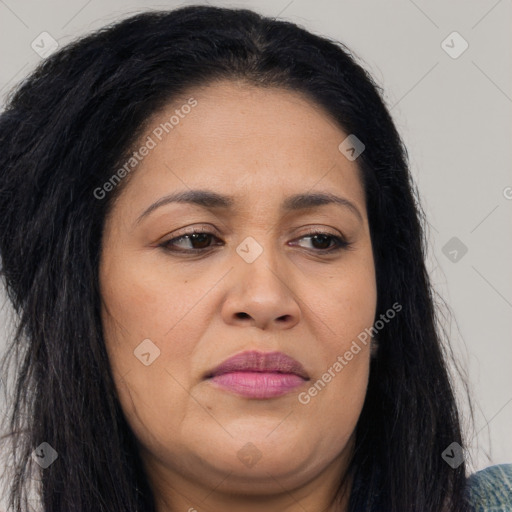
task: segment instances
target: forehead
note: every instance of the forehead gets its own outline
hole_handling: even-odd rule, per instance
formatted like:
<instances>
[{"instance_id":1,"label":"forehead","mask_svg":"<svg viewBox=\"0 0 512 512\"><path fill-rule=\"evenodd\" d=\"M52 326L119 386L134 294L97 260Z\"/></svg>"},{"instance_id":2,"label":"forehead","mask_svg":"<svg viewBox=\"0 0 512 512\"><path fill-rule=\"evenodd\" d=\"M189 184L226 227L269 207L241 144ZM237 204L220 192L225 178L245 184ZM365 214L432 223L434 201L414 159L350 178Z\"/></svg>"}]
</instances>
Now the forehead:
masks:
<instances>
[{"instance_id":1,"label":"forehead","mask_svg":"<svg viewBox=\"0 0 512 512\"><path fill-rule=\"evenodd\" d=\"M178 189L195 188L207 188L220 191L233 196L243 196L245 202L254 199L269 200L287 193L300 193L306 190L334 189L361 200L363 195L358 166L343 155L337 147L348 136L324 109L301 94L283 89L257 87L237 82L220 82L199 88L191 89L155 114L147 122L145 132L137 145L150 147L130 178L127 194L134 201L136 196L143 202L154 200L158 196Z\"/></svg>"},{"instance_id":2,"label":"forehead","mask_svg":"<svg viewBox=\"0 0 512 512\"><path fill-rule=\"evenodd\" d=\"M282 155L285 151L275 151L277 147L286 144L283 149L292 149L296 151L287 154L288 159L295 159L309 153L314 149L317 154L324 152L332 155L337 149L340 137L344 137L344 132L324 109L298 92L277 88L265 88L237 82L219 82L190 91L153 116L148 124L148 131L152 129L158 140L174 150L177 157L192 156L187 151L192 148L209 150L208 156L220 156L226 150L248 154L254 151L259 154L266 153L274 158ZM186 108L192 96L197 103L193 108ZM172 118L172 124L176 123L170 131L165 129ZM158 136L159 129L165 132Z\"/></svg>"}]
</instances>

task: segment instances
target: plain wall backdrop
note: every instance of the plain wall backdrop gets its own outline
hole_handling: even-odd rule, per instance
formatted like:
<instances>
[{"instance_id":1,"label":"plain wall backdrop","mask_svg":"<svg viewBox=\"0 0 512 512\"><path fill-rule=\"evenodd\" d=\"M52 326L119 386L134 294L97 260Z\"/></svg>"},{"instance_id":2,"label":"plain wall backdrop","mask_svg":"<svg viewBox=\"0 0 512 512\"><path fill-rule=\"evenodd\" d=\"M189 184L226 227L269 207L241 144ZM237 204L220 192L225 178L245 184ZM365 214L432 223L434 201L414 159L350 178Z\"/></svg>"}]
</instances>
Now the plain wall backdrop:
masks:
<instances>
[{"instance_id":1,"label":"plain wall backdrop","mask_svg":"<svg viewBox=\"0 0 512 512\"><path fill-rule=\"evenodd\" d=\"M429 268L436 288L449 304L455 317L448 326L456 355L466 370L476 404L475 425L469 442L470 468L476 470L492 464L512 462L512 196L511 148L512 138L512 2L508 0L454 1L396 0L384 2L377 0L265 0L190 2L166 2L107 0L0 0L0 101L3 105L8 91L35 67L52 44L64 45L79 36L143 10L170 9L190 3L249 8L266 15L287 19L321 35L339 40L350 48L383 88L387 104L408 149L411 166L430 223L429 236L430 241ZM9 335L10 315L8 304L4 304L0 313L0 354ZM5 293L0 289L0 299L3 304Z\"/></svg>"}]
</instances>

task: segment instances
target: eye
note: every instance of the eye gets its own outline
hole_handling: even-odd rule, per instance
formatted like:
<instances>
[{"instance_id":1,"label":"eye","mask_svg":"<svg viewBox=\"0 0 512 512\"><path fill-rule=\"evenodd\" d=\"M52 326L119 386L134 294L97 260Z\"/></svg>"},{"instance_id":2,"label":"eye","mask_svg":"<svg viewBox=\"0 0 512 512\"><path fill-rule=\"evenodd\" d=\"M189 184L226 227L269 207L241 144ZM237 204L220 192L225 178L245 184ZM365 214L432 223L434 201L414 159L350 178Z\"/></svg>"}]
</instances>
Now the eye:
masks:
<instances>
[{"instance_id":1,"label":"eye","mask_svg":"<svg viewBox=\"0 0 512 512\"><path fill-rule=\"evenodd\" d=\"M188 233L186 232L160 244L161 247L170 252L193 253L205 252L215 246L224 244L214 233L196 228ZM325 254L348 248L351 244L341 237L327 232L319 231L314 231L299 238L296 240L309 240L310 244L309 248L300 243L292 242L291 245L298 245L306 249ZM213 239L218 242L212 244Z\"/></svg>"},{"instance_id":2,"label":"eye","mask_svg":"<svg viewBox=\"0 0 512 512\"><path fill-rule=\"evenodd\" d=\"M310 247L305 247L307 249L311 249L317 252L328 253L343 249L348 248L351 244L341 237L327 232L315 231L299 238L298 240L309 240L310 244ZM297 245L304 247L304 245L295 243L292 245Z\"/></svg>"},{"instance_id":3,"label":"eye","mask_svg":"<svg viewBox=\"0 0 512 512\"><path fill-rule=\"evenodd\" d=\"M212 247L210 243L213 238L220 240L213 233L199 230L193 230L192 232L186 233L162 243L160 246L169 251L178 252L188 252L190 253L203 251ZM184 248L183 245L189 246ZM222 245L218 243L215 245Z\"/></svg>"}]
</instances>

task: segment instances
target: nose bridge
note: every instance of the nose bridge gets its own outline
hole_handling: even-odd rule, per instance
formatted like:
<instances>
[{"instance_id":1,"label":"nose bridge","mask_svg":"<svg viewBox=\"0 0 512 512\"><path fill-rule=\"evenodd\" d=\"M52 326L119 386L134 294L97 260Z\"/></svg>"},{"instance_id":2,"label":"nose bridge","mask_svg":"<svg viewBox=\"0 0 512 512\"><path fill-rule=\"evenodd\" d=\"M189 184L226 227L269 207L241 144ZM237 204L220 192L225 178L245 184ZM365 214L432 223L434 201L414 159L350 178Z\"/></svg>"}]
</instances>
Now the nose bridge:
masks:
<instances>
[{"instance_id":1,"label":"nose bridge","mask_svg":"<svg viewBox=\"0 0 512 512\"><path fill-rule=\"evenodd\" d=\"M232 275L234 282L229 291L223 309L225 320L230 323L242 321L251 322L260 327L264 328L272 323L290 326L295 324L300 316L300 310L293 291L290 276L283 269L285 268L281 261L282 257L267 232L267 236L259 235L259 241L252 237L245 238L236 248L234 271Z\"/></svg>"},{"instance_id":2,"label":"nose bridge","mask_svg":"<svg viewBox=\"0 0 512 512\"><path fill-rule=\"evenodd\" d=\"M244 290L253 294L267 295L276 294L284 294L280 287L284 286L279 278L278 259L274 245L267 233L267 236L259 235L258 237L259 241L251 236L247 237L237 246L236 251L239 261L234 265L241 280Z\"/></svg>"}]
</instances>

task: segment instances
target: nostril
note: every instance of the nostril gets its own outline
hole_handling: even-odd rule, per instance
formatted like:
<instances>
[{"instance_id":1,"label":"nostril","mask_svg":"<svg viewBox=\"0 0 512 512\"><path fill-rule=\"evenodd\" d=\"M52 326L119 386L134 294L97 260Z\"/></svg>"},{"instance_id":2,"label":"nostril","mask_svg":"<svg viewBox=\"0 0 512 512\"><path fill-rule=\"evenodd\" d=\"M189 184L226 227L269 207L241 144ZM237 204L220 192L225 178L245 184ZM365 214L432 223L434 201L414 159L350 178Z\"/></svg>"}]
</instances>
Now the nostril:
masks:
<instances>
[{"instance_id":1,"label":"nostril","mask_svg":"<svg viewBox=\"0 0 512 512\"><path fill-rule=\"evenodd\" d=\"M243 312L240 312L235 315L239 318L249 318L249 315L247 313Z\"/></svg>"}]
</instances>

